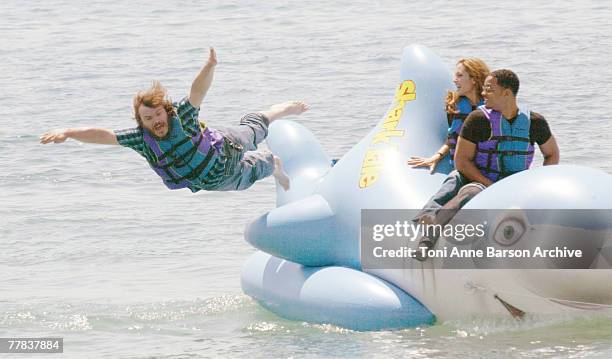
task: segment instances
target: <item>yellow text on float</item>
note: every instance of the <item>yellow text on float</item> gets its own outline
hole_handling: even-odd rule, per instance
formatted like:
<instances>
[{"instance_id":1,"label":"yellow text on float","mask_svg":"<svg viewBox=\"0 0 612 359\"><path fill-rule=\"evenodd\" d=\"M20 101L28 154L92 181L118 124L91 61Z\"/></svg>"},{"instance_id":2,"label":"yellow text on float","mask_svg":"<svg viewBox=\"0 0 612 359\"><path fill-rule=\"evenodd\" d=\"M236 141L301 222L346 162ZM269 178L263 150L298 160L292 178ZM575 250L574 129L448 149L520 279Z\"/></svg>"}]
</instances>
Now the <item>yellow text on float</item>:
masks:
<instances>
[{"instance_id":1,"label":"yellow text on float","mask_svg":"<svg viewBox=\"0 0 612 359\"><path fill-rule=\"evenodd\" d=\"M396 105L388 113L379 131L375 134L369 147L365 154L361 169L359 183L359 188L365 188L370 186L378 180L384 157L383 154L390 149L397 150L398 146L390 141L394 138L400 138L404 136L404 130L397 130L402 115L405 104L416 99L416 86L413 80L406 80L400 84L396 91L394 99Z\"/></svg>"}]
</instances>

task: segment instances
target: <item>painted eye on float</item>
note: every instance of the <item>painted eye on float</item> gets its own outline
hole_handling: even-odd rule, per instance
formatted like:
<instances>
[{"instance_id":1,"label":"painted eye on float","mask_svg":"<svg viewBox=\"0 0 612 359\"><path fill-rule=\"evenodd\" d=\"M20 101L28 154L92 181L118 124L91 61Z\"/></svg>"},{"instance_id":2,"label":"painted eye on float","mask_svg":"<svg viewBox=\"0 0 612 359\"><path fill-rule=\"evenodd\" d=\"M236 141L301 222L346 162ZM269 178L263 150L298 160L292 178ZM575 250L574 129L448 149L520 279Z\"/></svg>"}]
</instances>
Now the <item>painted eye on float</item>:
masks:
<instances>
[{"instance_id":1,"label":"painted eye on float","mask_svg":"<svg viewBox=\"0 0 612 359\"><path fill-rule=\"evenodd\" d=\"M495 231L494 236L494 240L501 245L506 246L510 246L517 242L521 238L525 231L525 227L524 223L520 220L515 218L510 218L504 220L500 222Z\"/></svg>"}]
</instances>

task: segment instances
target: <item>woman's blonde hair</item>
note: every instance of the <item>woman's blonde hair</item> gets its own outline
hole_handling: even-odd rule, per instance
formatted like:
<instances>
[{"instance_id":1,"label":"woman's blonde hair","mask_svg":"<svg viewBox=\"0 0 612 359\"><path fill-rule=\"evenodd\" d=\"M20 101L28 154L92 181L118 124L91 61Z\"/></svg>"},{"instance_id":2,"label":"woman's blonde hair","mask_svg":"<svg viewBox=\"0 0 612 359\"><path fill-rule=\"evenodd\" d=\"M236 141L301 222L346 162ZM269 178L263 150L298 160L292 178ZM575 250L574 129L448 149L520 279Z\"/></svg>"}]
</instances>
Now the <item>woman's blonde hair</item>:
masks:
<instances>
[{"instance_id":1,"label":"woman's blonde hair","mask_svg":"<svg viewBox=\"0 0 612 359\"><path fill-rule=\"evenodd\" d=\"M484 61L478 58L462 58L457 63L457 65L462 64L465 68L468 74L475 82L476 95L480 98L484 82L490 71ZM459 99L459 94L455 91L448 91L445 101L445 111L450 114L456 114L460 111L457 110L456 105Z\"/></svg>"},{"instance_id":2,"label":"woman's blonde hair","mask_svg":"<svg viewBox=\"0 0 612 359\"><path fill-rule=\"evenodd\" d=\"M162 105L168 116L169 119L176 115L171 99L167 97L167 92L166 90L159 81L153 81L152 86L148 89L144 91L140 91L134 96L133 101L134 115L137 122L142 127L141 119L138 110L141 105L143 105L151 108L155 108Z\"/></svg>"}]
</instances>

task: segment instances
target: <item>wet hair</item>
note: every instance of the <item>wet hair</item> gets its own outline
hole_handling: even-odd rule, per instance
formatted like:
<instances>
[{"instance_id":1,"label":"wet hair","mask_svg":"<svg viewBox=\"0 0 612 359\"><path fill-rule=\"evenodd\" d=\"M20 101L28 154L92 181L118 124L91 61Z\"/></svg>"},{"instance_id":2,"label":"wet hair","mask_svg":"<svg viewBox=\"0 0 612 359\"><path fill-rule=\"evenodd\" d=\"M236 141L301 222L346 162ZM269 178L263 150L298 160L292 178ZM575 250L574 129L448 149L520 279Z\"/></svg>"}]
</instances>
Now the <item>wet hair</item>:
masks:
<instances>
[{"instance_id":1,"label":"wet hair","mask_svg":"<svg viewBox=\"0 0 612 359\"><path fill-rule=\"evenodd\" d=\"M457 63L457 65L462 64L465 68L467 73L475 82L476 93L479 98L483 89L483 85L486 78L489 75L490 71L488 67L484 61L478 58L462 58ZM445 111L450 114L457 114L458 112L456 105L459 100L459 94L455 91L448 91L445 101Z\"/></svg>"},{"instance_id":2,"label":"wet hair","mask_svg":"<svg viewBox=\"0 0 612 359\"><path fill-rule=\"evenodd\" d=\"M155 108L159 106L163 107L167 114L169 119L175 116L176 112L172 104L171 99L167 97L167 91L161 84L159 81L153 81L152 86L146 90L137 92L133 99L134 116L139 125L142 127L142 122L138 110L141 105L152 108Z\"/></svg>"},{"instance_id":3,"label":"wet hair","mask_svg":"<svg viewBox=\"0 0 612 359\"><path fill-rule=\"evenodd\" d=\"M519 88L519 79L517 75L513 71L506 69L501 69L493 71L490 75L496 79L498 85L503 88L511 90L514 96L516 96L518 92Z\"/></svg>"}]
</instances>

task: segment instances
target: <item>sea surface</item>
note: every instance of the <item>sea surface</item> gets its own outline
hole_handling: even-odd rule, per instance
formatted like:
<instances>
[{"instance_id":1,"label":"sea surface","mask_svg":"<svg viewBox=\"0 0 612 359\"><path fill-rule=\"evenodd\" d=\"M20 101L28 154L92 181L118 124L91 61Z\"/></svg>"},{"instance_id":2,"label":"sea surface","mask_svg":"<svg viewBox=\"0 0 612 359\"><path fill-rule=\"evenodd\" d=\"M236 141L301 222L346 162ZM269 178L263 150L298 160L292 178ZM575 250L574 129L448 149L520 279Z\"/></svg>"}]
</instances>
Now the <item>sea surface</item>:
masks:
<instances>
[{"instance_id":1,"label":"sea surface","mask_svg":"<svg viewBox=\"0 0 612 359\"><path fill-rule=\"evenodd\" d=\"M508 67L521 76L520 99L547 118L560 145L562 162L594 167L612 174L612 65L612 2L591 0L549 1L339 1L74 1L3 0L0 7L0 337L64 337L64 354L49 357L76 358L276 358L325 358L538 357L612 358L612 318L556 318L518 323L508 319L473 318L399 331L356 332L332 326L286 321L265 310L240 291L240 269L254 249L243 240L244 225L275 206L275 185L270 178L241 193L195 193L167 190L136 152L117 146L96 146L71 141L55 145L39 145L38 136L48 129L87 126L115 129L133 127L131 97L158 78L176 101L187 94L193 77L207 58L209 45L216 48L219 62L213 86L200 112L210 126L236 124L242 114L288 100L306 100L313 108L298 119L315 133L331 157L340 157L369 132L390 105L398 81L400 55L404 47L416 42L432 48L452 67L458 58L472 56L484 58L492 68ZM0 358L27 358L28 354L0 354Z\"/></svg>"}]
</instances>

